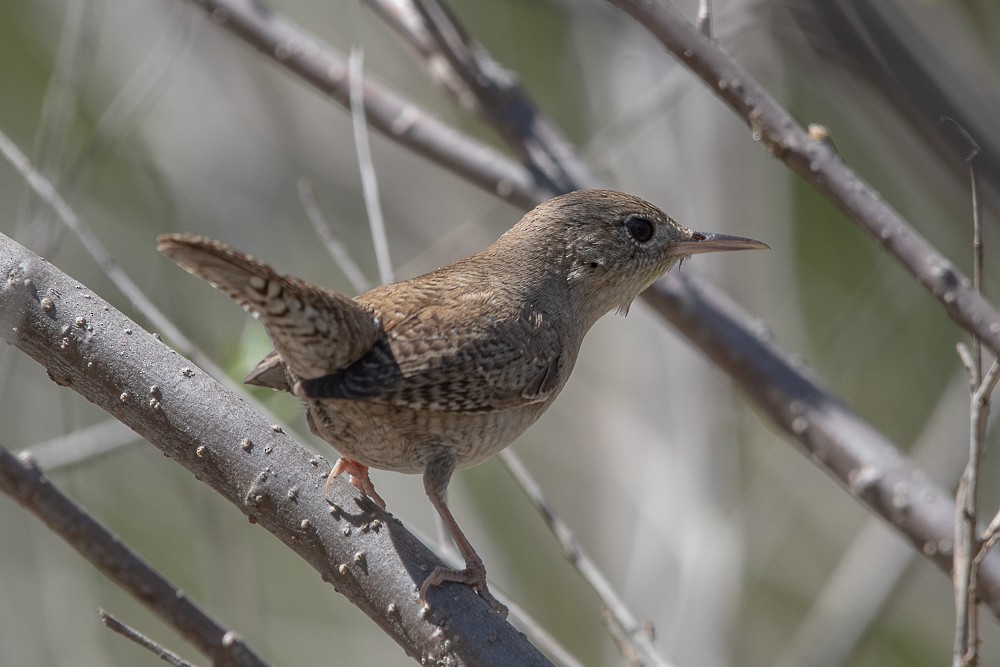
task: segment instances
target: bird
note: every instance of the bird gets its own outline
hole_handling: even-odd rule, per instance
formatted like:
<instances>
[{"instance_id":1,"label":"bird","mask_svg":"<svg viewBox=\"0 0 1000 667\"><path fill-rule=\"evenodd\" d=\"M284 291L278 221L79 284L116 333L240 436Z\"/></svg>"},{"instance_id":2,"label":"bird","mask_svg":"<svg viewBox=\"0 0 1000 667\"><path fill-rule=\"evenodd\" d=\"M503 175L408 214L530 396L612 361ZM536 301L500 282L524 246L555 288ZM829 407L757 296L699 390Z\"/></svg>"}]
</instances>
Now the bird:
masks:
<instances>
[{"instance_id":1,"label":"bird","mask_svg":"<svg viewBox=\"0 0 1000 667\"><path fill-rule=\"evenodd\" d=\"M586 333L597 320L614 309L625 315L634 299L672 266L697 253L769 248L765 243L748 238L690 230L641 197L612 190L584 189L557 196L537 206L482 252L425 274L374 288L354 298L289 276L221 242L189 234L160 235L157 249L189 272L212 284L262 323L275 349L244 378L246 383L290 392L304 401L310 431L336 449L340 457L330 471L324 495L337 475L349 474L350 483L384 509L385 505L369 477L369 468L421 474L425 492L449 532L466 564L461 570L438 566L421 583L419 601L425 607L428 589L451 581L468 585L496 611L506 617L507 608L488 591L485 565L457 523L446 501L446 490L455 470L476 465L506 448L550 407L569 379Z\"/></svg>"}]
</instances>

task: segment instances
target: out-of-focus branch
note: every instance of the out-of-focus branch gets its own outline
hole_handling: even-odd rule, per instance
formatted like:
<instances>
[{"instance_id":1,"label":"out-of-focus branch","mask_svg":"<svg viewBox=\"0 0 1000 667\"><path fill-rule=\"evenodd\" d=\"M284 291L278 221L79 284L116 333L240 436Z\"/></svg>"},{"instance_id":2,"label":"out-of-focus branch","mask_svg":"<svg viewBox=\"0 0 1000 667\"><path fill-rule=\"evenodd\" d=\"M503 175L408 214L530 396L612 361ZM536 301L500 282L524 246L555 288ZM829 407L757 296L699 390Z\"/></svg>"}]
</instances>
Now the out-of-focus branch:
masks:
<instances>
[{"instance_id":1,"label":"out-of-focus branch","mask_svg":"<svg viewBox=\"0 0 1000 667\"><path fill-rule=\"evenodd\" d=\"M954 529L954 500L899 451L895 445L832 394L803 368L803 363L777 347L761 323L753 321L737 305L694 280L683 271L675 271L646 291L647 301L667 318L731 377L751 403L777 427L799 443L808 458L831 475L844 489L899 531L916 549L946 573L951 572ZM980 572L980 599L1000 617L1000 552L993 551L983 559ZM690 314L712 312L713 323Z\"/></svg>"},{"instance_id":2,"label":"out-of-focus branch","mask_svg":"<svg viewBox=\"0 0 1000 667\"><path fill-rule=\"evenodd\" d=\"M649 632L635 617L607 578L580 543L571 529L555 512L544 496L540 486L530 474L516 453L509 449L499 453L500 460L517 482L556 538L563 551L564 556L598 595L605 607L605 615L608 626L615 634L613 638L624 654L637 656L637 663L650 667L671 667L671 663L659 653Z\"/></svg>"},{"instance_id":3,"label":"out-of-focus branch","mask_svg":"<svg viewBox=\"0 0 1000 667\"><path fill-rule=\"evenodd\" d=\"M285 543L365 613L414 658L430 662L439 660L463 665L504 664L548 665L548 661L518 632L492 612L472 590L462 585L442 585L429 591L430 613L422 612L415 588L440 561L393 518L361 497L347 483L335 479L327 502L322 490L329 466L222 386L74 280L7 237L0 234L0 336L42 364L56 383L70 387L129 426Z\"/></svg>"},{"instance_id":4,"label":"out-of-focus branch","mask_svg":"<svg viewBox=\"0 0 1000 667\"><path fill-rule=\"evenodd\" d=\"M368 123L384 135L445 168L464 175L467 179L513 204L528 209L554 194L536 183L531 173L485 144L471 141L464 135L371 77L365 77L363 89L364 108ZM186 0L208 13L215 24L229 31L334 100L343 107L349 108L350 88L348 61L345 57L297 25L253 0Z\"/></svg>"},{"instance_id":5,"label":"out-of-focus branch","mask_svg":"<svg viewBox=\"0 0 1000 667\"><path fill-rule=\"evenodd\" d=\"M960 342L957 350L968 374L971 397L968 459L956 492L955 535L955 551L953 561L953 581L956 609L956 627L952 667L976 667L979 659L978 587L978 570L982 556L991 546L981 540L977 531L979 516L979 484L982 459L985 454L985 444L991 397L1000 369L996 359L984 378L982 345L978 336L974 335L972 353ZM980 150L969 136L972 149L967 159L969 169L973 230L973 288L981 294L984 266L982 226L977 188L977 174L974 160Z\"/></svg>"},{"instance_id":6,"label":"out-of-focus branch","mask_svg":"<svg viewBox=\"0 0 1000 667\"><path fill-rule=\"evenodd\" d=\"M491 125L504 142L510 147L548 189L555 193L600 186L600 182L586 163L579 158L575 149L559 127L539 109L521 87L515 74L498 63L483 49L473 42L454 18L443 2L436 0L412 0L424 19L426 28L455 73L465 84L478 103L477 110L482 118Z\"/></svg>"},{"instance_id":7,"label":"out-of-focus branch","mask_svg":"<svg viewBox=\"0 0 1000 667\"><path fill-rule=\"evenodd\" d=\"M699 77L746 122L765 147L838 207L936 298L955 322L1000 355L1000 313L970 285L969 281L955 266L924 238L845 163L828 140L814 137L791 117L749 74L669 4L652 0L607 0L633 17L688 68Z\"/></svg>"},{"instance_id":8,"label":"out-of-focus branch","mask_svg":"<svg viewBox=\"0 0 1000 667\"><path fill-rule=\"evenodd\" d=\"M155 642L135 629L130 627L102 609L98 612L101 620L109 629L151 652L165 662L173 667L195 667L195 666L167 648Z\"/></svg>"},{"instance_id":9,"label":"out-of-focus branch","mask_svg":"<svg viewBox=\"0 0 1000 667\"><path fill-rule=\"evenodd\" d=\"M122 543L106 528L55 487L27 455L17 457L0 446L0 490L18 502L40 519L108 577L154 611L157 615L208 656L219 666L266 667L267 663L253 652L239 636L219 624L130 549Z\"/></svg>"},{"instance_id":10,"label":"out-of-focus branch","mask_svg":"<svg viewBox=\"0 0 1000 667\"><path fill-rule=\"evenodd\" d=\"M74 466L111 452L119 448L139 441L138 437L116 419L109 418L103 422L79 429L44 442L35 443L21 451L29 456L42 471L49 473L60 468Z\"/></svg>"}]
</instances>

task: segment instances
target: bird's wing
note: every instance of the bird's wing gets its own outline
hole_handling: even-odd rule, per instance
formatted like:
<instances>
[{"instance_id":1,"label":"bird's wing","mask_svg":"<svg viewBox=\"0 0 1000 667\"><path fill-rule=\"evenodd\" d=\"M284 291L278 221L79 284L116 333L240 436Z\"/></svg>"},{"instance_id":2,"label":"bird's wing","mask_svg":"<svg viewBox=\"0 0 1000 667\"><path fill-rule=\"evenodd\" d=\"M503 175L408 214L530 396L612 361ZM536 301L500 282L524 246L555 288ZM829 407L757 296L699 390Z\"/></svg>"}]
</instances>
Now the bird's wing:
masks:
<instances>
[{"instance_id":1,"label":"bird's wing","mask_svg":"<svg viewBox=\"0 0 1000 667\"><path fill-rule=\"evenodd\" d=\"M311 398L335 398L376 401L413 409L444 411L486 411L510 409L546 399L560 386L563 358L559 336L542 311L532 307L525 308L513 316L499 318L486 307L480 311L465 303L460 317L454 317L454 305L427 305L402 317L384 322L385 336L362 358L344 370L324 377L301 381L302 394Z\"/></svg>"}]
</instances>

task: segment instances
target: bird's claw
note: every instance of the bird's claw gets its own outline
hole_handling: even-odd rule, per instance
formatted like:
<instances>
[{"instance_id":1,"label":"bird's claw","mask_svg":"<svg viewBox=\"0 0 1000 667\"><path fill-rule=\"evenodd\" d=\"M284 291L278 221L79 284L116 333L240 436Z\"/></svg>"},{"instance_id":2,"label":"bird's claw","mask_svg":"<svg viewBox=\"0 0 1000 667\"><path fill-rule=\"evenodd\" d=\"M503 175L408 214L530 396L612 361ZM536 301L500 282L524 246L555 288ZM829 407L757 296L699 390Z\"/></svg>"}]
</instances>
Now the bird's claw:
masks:
<instances>
[{"instance_id":1,"label":"bird's claw","mask_svg":"<svg viewBox=\"0 0 1000 667\"><path fill-rule=\"evenodd\" d=\"M369 476L369 467L341 456L334 465L328 477L324 490L324 497L328 496L330 486L335 478L346 472L349 476L351 484L374 502L382 509L386 509L386 503L377 492Z\"/></svg>"},{"instance_id":2,"label":"bird's claw","mask_svg":"<svg viewBox=\"0 0 1000 667\"><path fill-rule=\"evenodd\" d=\"M461 583L469 586L490 605L492 609L506 619L508 615L508 608L490 593L487 583L485 568L481 560L477 562L467 563L467 568L459 570L440 566L434 569L421 585L419 598L422 607L429 607L426 601L426 594L430 587L449 582Z\"/></svg>"}]
</instances>

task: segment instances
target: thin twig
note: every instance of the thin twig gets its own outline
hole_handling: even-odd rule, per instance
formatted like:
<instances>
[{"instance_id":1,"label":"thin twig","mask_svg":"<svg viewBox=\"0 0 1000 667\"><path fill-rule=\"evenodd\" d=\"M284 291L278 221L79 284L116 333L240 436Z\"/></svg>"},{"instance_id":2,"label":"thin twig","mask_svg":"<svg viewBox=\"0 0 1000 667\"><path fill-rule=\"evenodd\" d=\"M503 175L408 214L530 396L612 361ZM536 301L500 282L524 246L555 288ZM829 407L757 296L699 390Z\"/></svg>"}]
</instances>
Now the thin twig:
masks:
<instances>
[{"instance_id":1,"label":"thin twig","mask_svg":"<svg viewBox=\"0 0 1000 667\"><path fill-rule=\"evenodd\" d=\"M122 447L140 440L138 436L113 417L104 421L85 428L78 429L68 434L43 442L32 445L21 452L32 457L40 469L48 473L61 468L70 467L109 453Z\"/></svg>"},{"instance_id":2,"label":"thin twig","mask_svg":"<svg viewBox=\"0 0 1000 667\"><path fill-rule=\"evenodd\" d=\"M123 623L103 609L99 609L98 614L104 625L114 632L148 650L165 662L175 667L196 667L195 665L149 638L135 629Z\"/></svg>"},{"instance_id":3,"label":"thin twig","mask_svg":"<svg viewBox=\"0 0 1000 667\"><path fill-rule=\"evenodd\" d=\"M970 431L967 463L956 492L955 542L953 577L956 612L953 667L975 667L978 663L979 638L977 580L978 555L982 548L982 543L977 535L979 480L982 457L984 453L990 394L985 392L982 374L982 345L978 335L973 334L971 354L962 347L958 349L969 376L970 395ZM969 171L973 226L973 288L978 294L982 294L983 248L981 221L977 187L977 174L974 161L979 152L979 147L960 125L954 123L970 143L971 149L966 160Z\"/></svg>"},{"instance_id":4,"label":"thin twig","mask_svg":"<svg viewBox=\"0 0 1000 667\"><path fill-rule=\"evenodd\" d=\"M0 490L24 506L109 578L148 607L218 665L266 667L266 663L235 634L223 627L119 540L106 528L55 487L27 455L16 457L0 446Z\"/></svg>"},{"instance_id":5,"label":"thin twig","mask_svg":"<svg viewBox=\"0 0 1000 667\"><path fill-rule=\"evenodd\" d=\"M501 138L535 174L536 180L554 193L599 186L600 181L587 164L580 159L575 148L555 122L541 111L520 85L515 74L499 64L482 48L469 38L442 0L412 0L425 20L425 26L454 71L477 99L480 116L492 126Z\"/></svg>"},{"instance_id":6,"label":"thin twig","mask_svg":"<svg viewBox=\"0 0 1000 667\"><path fill-rule=\"evenodd\" d=\"M142 315L162 334L168 337L179 350L247 400L263 409L259 401L241 385L233 380L162 312L121 267L90 227L69 205L46 177L34 169L27 157L11 139L0 130L0 152L30 186L52 209L61 221L77 238L101 270ZM291 428L279 421L284 428Z\"/></svg>"},{"instance_id":7,"label":"thin twig","mask_svg":"<svg viewBox=\"0 0 1000 667\"><path fill-rule=\"evenodd\" d=\"M698 10L696 20L696 26L699 32L707 38L712 39L712 7L711 0L699 0Z\"/></svg>"},{"instance_id":8,"label":"thin twig","mask_svg":"<svg viewBox=\"0 0 1000 667\"><path fill-rule=\"evenodd\" d=\"M645 663L630 635L619 625L618 621L608 609L602 611L602 619L614 644L618 647L620 653L626 662L634 667L645 667Z\"/></svg>"},{"instance_id":9,"label":"thin twig","mask_svg":"<svg viewBox=\"0 0 1000 667\"><path fill-rule=\"evenodd\" d=\"M478 113L479 103L475 95L448 62L447 58L430 34L420 13L411 0L365 0L365 4L412 49L435 83L446 88L462 107L474 113Z\"/></svg>"},{"instance_id":10,"label":"thin twig","mask_svg":"<svg viewBox=\"0 0 1000 667\"><path fill-rule=\"evenodd\" d=\"M642 664L666 667L672 664L661 655L651 641L647 628L639 623L614 588L579 542L572 530L555 512L546 499L539 484L530 474L516 453L509 449L501 452L499 458L541 516L561 547L565 557L599 596L614 624L621 632L620 640L642 658ZM623 654L630 653L623 649Z\"/></svg>"},{"instance_id":11,"label":"thin twig","mask_svg":"<svg viewBox=\"0 0 1000 667\"><path fill-rule=\"evenodd\" d=\"M381 283L386 284L393 282L393 271L382 210L380 205L377 176L372 159L365 110L363 68L363 51L356 46L351 52L349 60L350 104L355 144L358 160L365 205Z\"/></svg>"},{"instance_id":12,"label":"thin twig","mask_svg":"<svg viewBox=\"0 0 1000 667\"><path fill-rule=\"evenodd\" d=\"M328 222L323 215L315 196L311 180L302 176L297 183L300 202L317 235L323 243L331 257L351 284L353 289L358 293L364 292L371 288L371 284L366 277L345 246L334 234Z\"/></svg>"}]
</instances>

